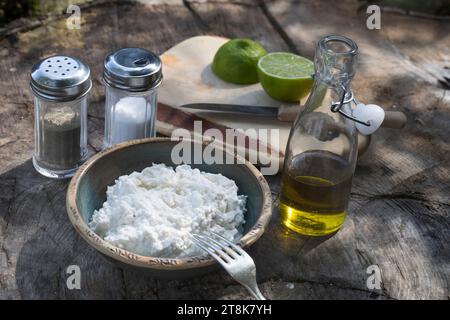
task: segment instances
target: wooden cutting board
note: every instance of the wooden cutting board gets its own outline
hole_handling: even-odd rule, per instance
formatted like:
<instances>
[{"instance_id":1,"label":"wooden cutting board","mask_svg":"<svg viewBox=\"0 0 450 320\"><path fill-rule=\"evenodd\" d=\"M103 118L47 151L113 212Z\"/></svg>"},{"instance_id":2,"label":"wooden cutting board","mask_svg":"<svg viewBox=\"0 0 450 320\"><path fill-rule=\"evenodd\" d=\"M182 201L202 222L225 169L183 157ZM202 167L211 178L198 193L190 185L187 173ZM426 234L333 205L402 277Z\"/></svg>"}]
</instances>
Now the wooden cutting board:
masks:
<instances>
[{"instance_id":1,"label":"wooden cutting board","mask_svg":"<svg viewBox=\"0 0 450 320\"><path fill-rule=\"evenodd\" d=\"M157 130L167 136L175 129L180 126L189 129L194 127L190 124L196 119L203 119L207 121L206 127L217 127L222 130L226 128L243 129L251 140L256 139L261 143L269 147L269 151L265 153L265 147L254 150L247 145L245 150L247 158L256 152L262 163L268 162L267 157L279 157L281 162L292 123L278 121L276 118L248 115L218 113L180 109L179 106L184 104L206 102L279 107L284 106L299 106L274 100L267 95L259 84L249 85L237 85L225 82L213 74L211 67L211 63L218 48L230 39L214 36L196 36L188 39L176 45L161 55L164 79L158 94L159 101L162 105L158 114ZM258 129L279 129L279 140L275 143L271 142L270 136L258 131ZM170 106L182 112L181 113L170 110ZM248 129L256 129L255 132L246 131Z\"/></svg>"}]
</instances>

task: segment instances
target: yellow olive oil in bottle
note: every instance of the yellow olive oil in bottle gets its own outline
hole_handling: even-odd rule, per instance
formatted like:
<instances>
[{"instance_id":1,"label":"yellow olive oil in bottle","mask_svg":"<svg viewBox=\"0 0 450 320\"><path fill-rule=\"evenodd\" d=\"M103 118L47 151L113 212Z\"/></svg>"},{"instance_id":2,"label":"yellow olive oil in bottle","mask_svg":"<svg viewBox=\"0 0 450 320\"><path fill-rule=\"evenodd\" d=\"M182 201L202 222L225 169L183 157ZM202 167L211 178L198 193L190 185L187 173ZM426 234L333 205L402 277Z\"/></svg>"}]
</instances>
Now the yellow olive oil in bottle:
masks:
<instances>
[{"instance_id":1,"label":"yellow olive oil in bottle","mask_svg":"<svg viewBox=\"0 0 450 320\"><path fill-rule=\"evenodd\" d=\"M285 169L282 177L281 188L280 206L279 210L282 222L285 226L299 233L309 235L325 235L337 231L343 223L346 216L352 178L351 174L342 177L339 173L347 170L349 165L347 161L330 152L324 151L309 151L293 157L289 167Z\"/></svg>"},{"instance_id":2,"label":"yellow olive oil in bottle","mask_svg":"<svg viewBox=\"0 0 450 320\"><path fill-rule=\"evenodd\" d=\"M357 46L351 39L340 36L327 36L320 39L316 49L314 83L312 91L306 103L295 121L291 130L285 155L285 159L281 183L279 211L282 223L288 228L301 234L313 236L323 236L337 231L345 221L357 155L357 133L355 122L345 115L352 115L350 83L354 75L354 68L357 52Z\"/></svg>"}]
</instances>

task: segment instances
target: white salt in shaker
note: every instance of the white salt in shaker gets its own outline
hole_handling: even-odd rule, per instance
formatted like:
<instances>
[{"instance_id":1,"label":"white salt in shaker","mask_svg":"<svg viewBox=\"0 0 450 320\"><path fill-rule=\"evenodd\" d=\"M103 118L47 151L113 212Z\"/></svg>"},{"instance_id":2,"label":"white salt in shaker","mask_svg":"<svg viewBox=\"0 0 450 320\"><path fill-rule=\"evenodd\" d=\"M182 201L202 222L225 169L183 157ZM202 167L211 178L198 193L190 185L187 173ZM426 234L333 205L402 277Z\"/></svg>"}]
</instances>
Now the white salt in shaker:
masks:
<instances>
[{"instance_id":1,"label":"white salt in shaker","mask_svg":"<svg viewBox=\"0 0 450 320\"><path fill-rule=\"evenodd\" d=\"M144 49L138 48L123 48L107 56L104 62L104 68L103 77L106 87L105 122L104 149L120 142L148 137L154 137L156 133L155 124L157 109L157 88L160 84L162 80L162 63L158 56Z\"/></svg>"}]
</instances>

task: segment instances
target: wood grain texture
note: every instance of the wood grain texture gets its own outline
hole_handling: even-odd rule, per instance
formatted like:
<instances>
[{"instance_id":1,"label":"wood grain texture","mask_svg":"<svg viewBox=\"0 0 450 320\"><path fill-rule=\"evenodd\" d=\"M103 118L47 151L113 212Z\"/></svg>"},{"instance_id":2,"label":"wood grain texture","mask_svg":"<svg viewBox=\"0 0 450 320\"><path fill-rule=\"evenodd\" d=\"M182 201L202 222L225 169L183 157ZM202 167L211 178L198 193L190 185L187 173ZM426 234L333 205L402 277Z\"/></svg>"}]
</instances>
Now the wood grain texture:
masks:
<instances>
[{"instance_id":1,"label":"wood grain texture","mask_svg":"<svg viewBox=\"0 0 450 320\"><path fill-rule=\"evenodd\" d=\"M0 125L0 298L150 299L205 298L215 299L248 298L247 292L222 272L185 282L158 281L119 268L107 261L78 237L69 222L65 210L66 181L54 181L42 177L34 171L30 160L33 148L33 116L32 97L28 87L29 71L33 63L43 57L57 52L81 56L92 68L94 84L89 113L89 142L92 153L100 149L103 129L103 89L101 83L101 62L107 53L123 46L140 46L161 53L180 41L195 35L208 34L230 37L249 37L262 42L270 51L293 50L311 57L318 36L328 33L343 33L355 39L361 48L361 61L353 88L362 101L378 103L388 108L394 106L408 115L407 127L401 131L385 129L375 135L370 148L358 164L354 181L349 217L341 231L329 238L302 238L282 228L275 213L269 229L250 251L256 262L262 293L273 299L414 299L449 299L450 161L450 103L448 93L438 83L449 66L449 22L414 18L382 13L382 30L370 31L365 28L365 10L359 11L355 1L292 1L265 1L172 1L168 4L152 1L105 4L83 9L81 30L67 31L64 19L55 19L21 33L13 32L0 41ZM65 269L72 264L78 264L82 271L82 290L67 290ZM374 263L380 267L383 281L381 290L368 290L366 268ZM276 201L279 176L268 177Z\"/></svg>"}]
</instances>

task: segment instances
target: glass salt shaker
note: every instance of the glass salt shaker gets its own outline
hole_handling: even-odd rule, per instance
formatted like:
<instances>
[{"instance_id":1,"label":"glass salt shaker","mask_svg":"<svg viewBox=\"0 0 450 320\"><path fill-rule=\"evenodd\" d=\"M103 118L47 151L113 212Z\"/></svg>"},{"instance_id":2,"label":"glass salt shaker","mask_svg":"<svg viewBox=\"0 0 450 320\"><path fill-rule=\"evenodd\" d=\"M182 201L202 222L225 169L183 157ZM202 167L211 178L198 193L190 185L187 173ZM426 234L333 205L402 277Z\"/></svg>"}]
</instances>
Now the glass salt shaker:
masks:
<instances>
[{"instance_id":1,"label":"glass salt shaker","mask_svg":"<svg viewBox=\"0 0 450 320\"><path fill-rule=\"evenodd\" d=\"M107 56L104 62L104 68L103 77L106 89L104 149L118 143L129 140L150 137L154 137L156 133L155 123L157 110L157 89L162 80L162 63L158 56L153 53L141 48L123 48Z\"/></svg>"},{"instance_id":2,"label":"glass salt shaker","mask_svg":"<svg viewBox=\"0 0 450 320\"><path fill-rule=\"evenodd\" d=\"M45 176L53 178L67 178L72 176L80 165L87 157L87 117L88 93L92 86L89 67L79 59L67 56L52 56L42 60L32 67L30 86L34 95L35 119L34 133L35 137L35 150L33 158L33 165L38 172Z\"/></svg>"}]
</instances>

